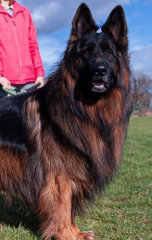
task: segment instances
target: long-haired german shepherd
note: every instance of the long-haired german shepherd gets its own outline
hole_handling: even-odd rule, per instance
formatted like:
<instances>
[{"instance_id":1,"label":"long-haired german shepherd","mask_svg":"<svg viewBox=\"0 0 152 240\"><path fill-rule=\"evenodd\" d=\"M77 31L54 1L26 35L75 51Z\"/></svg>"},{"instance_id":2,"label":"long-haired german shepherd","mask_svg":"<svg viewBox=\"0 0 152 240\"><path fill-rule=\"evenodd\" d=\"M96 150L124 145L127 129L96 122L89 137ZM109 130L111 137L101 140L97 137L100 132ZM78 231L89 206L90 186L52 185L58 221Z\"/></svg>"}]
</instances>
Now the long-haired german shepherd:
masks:
<instances>
[{"instance_id":1,"label":"long-haired german shepherd","mask_svg":"<svg viewBox=\"0 0 152 240\"><path fill-rule=\"evenodd\" d=\"M97 31L98 29L86 4L82 3L77 10L72 23L72 29L63 58L55 72L50 76L47 84L42 88L32 92L15 97L5 98L0 101L0 190L5 194L7 202L11 200L11 196L15 195L34 208L42 220L41 232L43 238L48 239L52 237L59 240L90 240L95 238L93 231L82 232L76 227L75 218L77 210L81 210L85 204L92 200L95 193L103 190L106 184L110 182L120 164L129 119L132 109L132 104L129 79L130 74L128 50L127 26L124 12L121 6L115 6L102 28L102 32Z\"/></svg>"}]
</instances>

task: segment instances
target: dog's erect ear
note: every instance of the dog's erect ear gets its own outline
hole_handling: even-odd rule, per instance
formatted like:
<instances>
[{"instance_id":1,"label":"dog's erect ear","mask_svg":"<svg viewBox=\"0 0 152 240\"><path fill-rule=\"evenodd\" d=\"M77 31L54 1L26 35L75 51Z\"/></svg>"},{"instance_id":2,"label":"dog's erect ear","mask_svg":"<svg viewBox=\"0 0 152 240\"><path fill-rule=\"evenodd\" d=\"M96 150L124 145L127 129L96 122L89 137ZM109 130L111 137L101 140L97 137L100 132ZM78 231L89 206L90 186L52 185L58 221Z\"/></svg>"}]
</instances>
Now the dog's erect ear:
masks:
<instances>
[{"instance_id":1,"label":"dog's erect ear","mask_svg":"<svg viewBox=\"0 0 152 240\"><path fill-rule=\"evenodd\" d=\"M98 29L97 25L96 25L91 13L90 9L88 7L85 3L82 3L78 8L74 17L72 24L72 28L71 35L76 36L74 37L78 38L84 35L92 32L96 32Z\"/></svg>"},{"instance_id":2,"label":"dog's erect ear","mask_svg":"<svg viewBox=\"0 0 152 240\"><path fill-rule=\"evenodd\" d=\"M123 8L119 5L113 9L104 25L102 27L102 31L105 33L110 34L113 38L115 42L117 42L119 46L125 48L127 51L128 45L127 28L127 22L126 24L125 14Z\"/></svg>"}]
</instances>

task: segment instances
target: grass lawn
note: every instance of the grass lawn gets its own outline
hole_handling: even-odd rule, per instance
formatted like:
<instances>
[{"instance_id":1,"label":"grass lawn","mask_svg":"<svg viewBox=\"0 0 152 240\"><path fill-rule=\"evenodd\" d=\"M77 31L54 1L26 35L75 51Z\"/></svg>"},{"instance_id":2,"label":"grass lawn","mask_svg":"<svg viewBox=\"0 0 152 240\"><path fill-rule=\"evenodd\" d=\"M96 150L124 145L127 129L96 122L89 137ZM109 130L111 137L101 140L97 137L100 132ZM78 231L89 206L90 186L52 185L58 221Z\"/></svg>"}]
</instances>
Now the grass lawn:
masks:
<instances>
[{"instance_id":1,"label":"grass lawn","mask_svg":"<svg viewBox=\"0 0 152 240\"><path fill-rule=\"evenodd\" d=\"M90 209L85 217L77 216L77 222L80 229L83 230L93 229L99 240L152 240L152 196L152 117L141 117L137 118L131 118L128 135L124 151L123 163L118 175L116 177L114 183L111 184L101 198L97 198L96 204ZM21 211L19 208L19 204L15 199L11 208L5 210L3 198L0 198L0 240L41 240L37 233L37 226L40 222L36 216L30 212L26 211Z\"/></svg>"}]
</instances>

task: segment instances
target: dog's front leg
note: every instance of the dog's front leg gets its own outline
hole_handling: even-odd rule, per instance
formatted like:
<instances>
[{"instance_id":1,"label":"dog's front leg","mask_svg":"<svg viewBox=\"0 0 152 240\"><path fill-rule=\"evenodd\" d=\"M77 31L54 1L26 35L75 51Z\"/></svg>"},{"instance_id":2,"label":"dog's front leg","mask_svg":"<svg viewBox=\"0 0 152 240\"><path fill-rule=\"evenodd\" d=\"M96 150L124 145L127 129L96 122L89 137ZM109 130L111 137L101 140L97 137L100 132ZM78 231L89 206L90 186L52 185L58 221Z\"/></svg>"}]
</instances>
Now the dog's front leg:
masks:
<instances>
[{"instance_id":1,"label":"dog's front leg","mask_svg":"<svg viewBox=\"0 0 152 240\"><path fill-rule=\"evenodd\" d=\"M40 194L39 203L39 214L43 222L42 225L41 229L42 233L42 237L45 239L50 239L51 237L55 237L55 239L60 240L76 240L76 236L74 234L71 229L71 208L72 202L71 204L72 196L72 185L71 181L64 176L50 176L47 181L47 183L42 189Z\"/></svg>"}]
</instances>

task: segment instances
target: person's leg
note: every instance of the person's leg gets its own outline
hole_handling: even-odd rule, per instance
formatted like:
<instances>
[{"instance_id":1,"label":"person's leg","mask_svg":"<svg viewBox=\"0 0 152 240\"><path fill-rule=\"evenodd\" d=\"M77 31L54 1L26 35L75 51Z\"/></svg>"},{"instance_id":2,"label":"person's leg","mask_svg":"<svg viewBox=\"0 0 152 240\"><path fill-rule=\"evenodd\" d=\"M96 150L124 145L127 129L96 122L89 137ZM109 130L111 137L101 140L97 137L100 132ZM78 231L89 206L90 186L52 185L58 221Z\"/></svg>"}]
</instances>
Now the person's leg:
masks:
<instances>
[{"instance_id":1,"label":"person's leg","mask_svg":"<svg viewBox=\"0 0 152 240\"><path fill-rule=\"evenodd\" d=\"M0 88L0 99L4 97L7 97L8 95L8 93L3 90L1 85Z\"/></svg>"}]
</instances>

